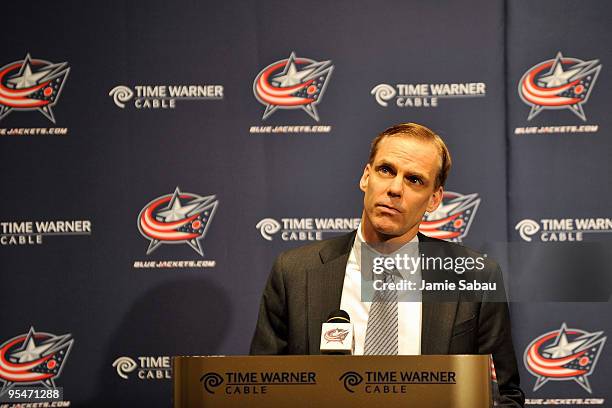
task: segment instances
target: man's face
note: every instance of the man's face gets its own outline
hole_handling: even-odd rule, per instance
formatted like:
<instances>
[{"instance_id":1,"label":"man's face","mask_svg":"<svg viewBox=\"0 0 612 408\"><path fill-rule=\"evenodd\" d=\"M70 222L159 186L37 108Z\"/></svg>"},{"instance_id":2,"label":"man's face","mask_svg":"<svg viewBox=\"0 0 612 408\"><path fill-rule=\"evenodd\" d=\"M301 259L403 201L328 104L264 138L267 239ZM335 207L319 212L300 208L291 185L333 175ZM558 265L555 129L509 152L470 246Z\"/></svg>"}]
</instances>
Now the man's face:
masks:
<instances>
[{"instance_id":1,"label":"man's face","mask_svg":"<svg viewBox=\"0 0 612 408\"><path fill-rule=\"evenodd\" d=\"M395 238L400 241L411 239L418 231L418 227L426 211L434 211L440 203L443 191L441 187L435 188L435 179L441 164L439 154L434 144L402 136L389 136L379 142L377 152L372 163L367 164L360 181L360 187L364 193L363 233L367 241L389 240Z\"/></svg>"}]
</instances>

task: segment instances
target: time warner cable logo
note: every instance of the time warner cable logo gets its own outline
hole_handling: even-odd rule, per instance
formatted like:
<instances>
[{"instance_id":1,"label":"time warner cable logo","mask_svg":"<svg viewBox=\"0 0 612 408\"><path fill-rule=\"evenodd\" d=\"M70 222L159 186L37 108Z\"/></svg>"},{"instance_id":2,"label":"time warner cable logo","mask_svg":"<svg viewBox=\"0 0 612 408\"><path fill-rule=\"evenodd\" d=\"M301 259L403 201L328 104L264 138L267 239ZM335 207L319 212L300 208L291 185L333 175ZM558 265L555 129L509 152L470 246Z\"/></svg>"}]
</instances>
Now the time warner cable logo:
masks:
<instances>
[{"instance_id":1,"label":"time warner cable logo","mask_svg":"<svg viewBox=\"0 0 612 408\"><path fill-rule=\"evenodd\" d=\"M479 206L482 200L477 193L465 194L449 191L445 191L441 205L437 210L424 216L419 231L428 236L455 242L459 242L466 237ZM255 225L262 237L271 242L278 233L283 241L313 241L322 240L324 234L333 233L346 233L356 230L360 224L361 218L283 218L279 221L273 218L264 218Z\"/></svg>"},{"instance_id":2,"label":"time warner cable logo","mask_svg":"<svg viewBox=\"0 0 612 408\"><path fill-rule=\"evenodd\" d=\"M118 376L127 381L132 373L136 371L136 376L141 380L166 380L172 378L172 371L171 358L168 356L140 356L135 360L127 356L120 356L112 364L116 371Z\"/></svg>"},{"instance_id":3,"label":"time warner cable logo","mask_svg":"<svg viewBox=\"0 0 612 408\"><path fill-rule=\"evenodd\" d=\"M193 101L222 100L224 96L224 87L221 85L136 85L131 88L124 85L118 85L111 89L108 95L112 97L116 106L122 109L126 109L126 104L131 103L137 109L175 109L178 100L185 101Z\"/></svg>"},{"instance_id":4,"label":"time warner cable logo","mask_svg":"<svg viewBox=\"0 0 612 408\"><path fill-rule=\"evenodd\" d=\"M524 241L529 242L536 238L543 242L560 242L583 241L585 238L585 234L598 233L612 233L612 218L575 218L551 219L541 219L538 221L531 219L524 219L520 221L515 225L515 229Z\"/></svg>"},{"instance_id":5,"label":"time warner cable logo","mask_svg":"<svg viewBox=\"0 0 612 408\"><path fill-rule=\"evenodd\" d=\"M275 235L280 232L280 236L283 241L315 241L322 240L324 234L331 233L346 233L354 230L359 227L360 222L360 218L282 218L280 222L273 218L264 218L257 223L256 227L259 231L262 237L268 241L272 241Z\"/></svg>"},{"instance_id":6,"label":"time warner cable logo","mask_svg":"<svg viewBox=\"0 0 612 408\"><path fill-rule=\"evenodd\" d=\"M420 84L399 84L391 85L384 83L378 84L371 90L370 94L374 96L375 101L382 107L388 107L390 102L400 108L424 108L437 107L440 99L451 98L486 97L486 84L481 82L476 83L442 83Z\"/></svg>"}]
</instances>

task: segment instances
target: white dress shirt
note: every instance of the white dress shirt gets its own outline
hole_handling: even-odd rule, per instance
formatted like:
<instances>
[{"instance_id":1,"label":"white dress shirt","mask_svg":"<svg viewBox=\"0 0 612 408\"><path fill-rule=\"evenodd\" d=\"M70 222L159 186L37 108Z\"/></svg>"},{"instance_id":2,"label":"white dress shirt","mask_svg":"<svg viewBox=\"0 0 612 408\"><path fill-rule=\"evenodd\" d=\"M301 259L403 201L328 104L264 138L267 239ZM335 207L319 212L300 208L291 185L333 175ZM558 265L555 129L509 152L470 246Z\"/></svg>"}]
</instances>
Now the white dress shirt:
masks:
<instances>
[{"instance_id":1,"label":"white dress shirt","mask_svg":"<svg viewBox=\"0 0 612 408\"><path fill-rule=\"evenodd\" d=\"M371 302L362 302L361 283L362 279L361 266L361 252L362 246L367 245L359 227L347 264L344 280L340 308L348 313L354 328L355 338L355 355L364 355L364 350L367 324ZM421 347L422 302L413 301L399 301L398 306L398 321L399 325L398 348L400 355L421 355ZM411 241L392 254L380 255L392 257L396 253L409 251L413 256L418 256L418 239L416 235ZM379 254L373 248L369 247L374 253ZM420 268L415 272L420 275ZM403 276L405 272L399 270Z\"/></svg>"}]
</instances>

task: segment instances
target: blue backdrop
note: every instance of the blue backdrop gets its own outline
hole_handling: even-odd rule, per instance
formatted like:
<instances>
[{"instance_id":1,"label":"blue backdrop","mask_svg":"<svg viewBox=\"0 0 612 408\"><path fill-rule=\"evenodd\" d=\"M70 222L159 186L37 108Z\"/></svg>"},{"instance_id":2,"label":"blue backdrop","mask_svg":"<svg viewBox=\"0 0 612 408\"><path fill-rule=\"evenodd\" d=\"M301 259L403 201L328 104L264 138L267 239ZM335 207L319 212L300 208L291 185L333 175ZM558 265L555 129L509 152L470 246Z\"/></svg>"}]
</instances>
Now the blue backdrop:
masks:
<instances>
[{"instance_id":1,"label":"blue backdrop","mask_svg":"<svg viewBox=\"0 0 612 408\"><path fill-rule=\"evenodd\" d=\"M454 158L444 203L450 214L433 214L424 231L493 254L504 267L512 302L514 339L528 402L550 398L581 399L587 404L609 401L612 363L605 340L612 327L610 319L608 249L612 231L610 179L612 150L607 98L612 92L608 72L611 8L607 2L466 0L461 2L229 1L38 2L3 4L4 40L0 63L1 287L0 361L23 364L15 353L49 343L57 353L40 367L46 378L33 380L33 385L61 386L72 406L169 406L171 397L169 356L180 354L246 354L256 319L259 297L274 258L282 250L351 230L361 214L362 194L357 187L372 137L392 124L417 121L438 132L446 141ZM577 342L588 337L597 354L588 361L576 358L579 370L570 375L542 371L528 352L552 360L581 352L578 344L555 357L546 350L564 340ZM576 298L553 290L561 264L577 283L590 282ZM22 385L0 367L2 390Z\"/></svg>"}]
</instances>

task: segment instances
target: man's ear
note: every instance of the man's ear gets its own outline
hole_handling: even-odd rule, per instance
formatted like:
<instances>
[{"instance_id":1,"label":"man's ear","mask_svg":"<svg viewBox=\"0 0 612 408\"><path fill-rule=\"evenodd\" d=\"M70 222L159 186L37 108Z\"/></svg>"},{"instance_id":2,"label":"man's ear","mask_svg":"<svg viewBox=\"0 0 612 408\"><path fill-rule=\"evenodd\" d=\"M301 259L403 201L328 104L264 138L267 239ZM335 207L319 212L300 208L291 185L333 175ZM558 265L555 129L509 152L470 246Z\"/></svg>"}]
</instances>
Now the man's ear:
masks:
<instances>
[{"instance_id":1,"label":"man's ear","mask_svg":"<svg viewBox=\"0 0 612 408\"><path fill-rule=\"evenodd\" d=\"M440 204L442 200L443 194L443 187L441 186L436 189L432 195L429 200L428 206L426 211L428 212L432 212L436 210Z\"/></svg>"},{"instance_id":2,"label":"man's ear","mask_svg":"<svg viewBox=\"0 0 612 408\"><path fill-rule=\"evenodd\" d=\"M359 183L359 186L362 191L365 192L367 188L369 179L370 171L371 168L369 162L365 167Z\"/></svg>"}]
</instances>

